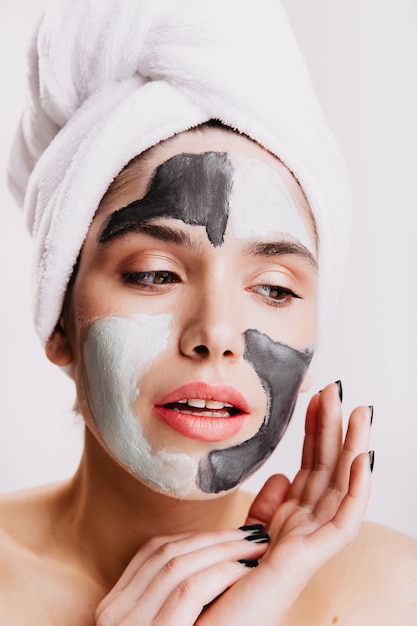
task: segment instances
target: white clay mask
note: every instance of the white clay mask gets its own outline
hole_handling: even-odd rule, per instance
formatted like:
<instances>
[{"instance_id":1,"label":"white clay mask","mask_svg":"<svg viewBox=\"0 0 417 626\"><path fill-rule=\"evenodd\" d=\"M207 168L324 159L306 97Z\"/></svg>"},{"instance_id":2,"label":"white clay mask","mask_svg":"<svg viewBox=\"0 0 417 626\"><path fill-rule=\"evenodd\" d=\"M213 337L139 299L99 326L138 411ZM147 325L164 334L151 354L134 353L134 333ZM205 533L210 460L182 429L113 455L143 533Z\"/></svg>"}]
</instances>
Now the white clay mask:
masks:
<instances>
[{"instance_id":1,"label":"white clay mask","mask_svg":"<svg viewBox=\"0 0 417 626\"><path fill-rule=\"evenodd\" d=\"M162 449L154 451L145 436L140 421L140 416L134 416L133 405L140 391L140 379L157 356L166 349L170 332L171 314L153 316L138 314L130 318L106 317L93 322L84 346L84 360L86 376L86 386L89 405L97 428L106 446L115 458L130 472L148 486L176 497L184 497L195 488L198 462L185 453L172 453Z\"/></svg>"},{"instance_id":2,"label":"white clay mask","mask_svg":"<svg viewBox=\"0 0 417 626\"><path fill-rule=\"evenodd\" d=\"M261 239L269 235L275 235L279 232L284 235L289 235L304 246L315 256L314 248L294 201L278 173L266 164L258 160L240 155L236 161L233 176L233 184L229 204L229 223L235 237L241 239Z\"/></svg>"}]
</instances>

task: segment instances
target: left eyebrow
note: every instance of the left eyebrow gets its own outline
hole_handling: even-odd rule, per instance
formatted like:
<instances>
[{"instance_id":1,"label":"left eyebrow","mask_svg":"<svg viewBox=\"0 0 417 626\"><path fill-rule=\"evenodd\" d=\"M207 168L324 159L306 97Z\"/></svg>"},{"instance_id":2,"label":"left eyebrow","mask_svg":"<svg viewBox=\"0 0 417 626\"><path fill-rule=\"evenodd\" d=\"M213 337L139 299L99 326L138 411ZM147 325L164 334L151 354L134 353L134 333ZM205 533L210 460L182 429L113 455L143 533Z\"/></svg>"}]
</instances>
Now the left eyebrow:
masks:
<instances>
[{"instance_id":1,"label":"left eyebrow","mask_svg":"<svg viewBox=\"0 0 417 626\"><path fill-rule=\"evenodd\" d=\"M294 255L305 260L317 270L318 266L317 261L311 252L302 244L285 240L275 242L255 242L246 244L243 251L245 255L252 256L275 256Z\"/></svg>"},{"instance_id":2,"label":"left eyebrow","mask_svg":"<svg viewBox=\"0 0 417 626\"><path fill-rule=\"evenodd\" d=\"M130 222L115 232L111 233L110 235L106 235L106 226L97 241L101 244L105 244L115 239L124 237L130 233L141 233L157 240L177 245L192 251L199 251L200 247L199 242L194 240L188 233L180 229L172 228L168 226L164 225L155 224L151 222L136 222Z\"/></svg>"}]
</instances>

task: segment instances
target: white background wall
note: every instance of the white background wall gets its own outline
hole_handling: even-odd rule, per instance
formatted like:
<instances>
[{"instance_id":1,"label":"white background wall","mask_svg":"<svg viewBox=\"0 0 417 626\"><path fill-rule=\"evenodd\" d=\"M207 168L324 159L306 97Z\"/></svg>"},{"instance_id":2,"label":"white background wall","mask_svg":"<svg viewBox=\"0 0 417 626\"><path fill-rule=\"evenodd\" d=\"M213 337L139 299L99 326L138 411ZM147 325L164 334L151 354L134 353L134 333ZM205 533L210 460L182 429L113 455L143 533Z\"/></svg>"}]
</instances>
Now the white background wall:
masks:
<instances>
[{"instance_id":1,"label":"white background wall","mask_svg":"<svg viewBox=\"0 0 417 626\"><path fill-rule=\"evenodd\" d=\"M417 44L417 3L413 0L284 0L325 111L342 147L351 173L354 201L354 222L349 269L340 306L328 327L314 366L314 391L340 377L344 383L346 415L355 404L375 404L372 446L376 451L373 493L367 517L417 536L417 292L416 197L415 184L417 168L417 97L416 74ZM74 394L70 380L47 362L32 329L29 307L29 238L2 178L0 182L0 288L0 492L67 477L76 467L81 448L81 429L71 410ZM25 43L43 0L0 0L0 63L2 94L0 101L0 171L5 172L8 149L24 96ZM249 484L253 490L273 471L295 472L299 461L305 400L300 403L289 430L272 459Z\"/></svg>"}]
</instances>

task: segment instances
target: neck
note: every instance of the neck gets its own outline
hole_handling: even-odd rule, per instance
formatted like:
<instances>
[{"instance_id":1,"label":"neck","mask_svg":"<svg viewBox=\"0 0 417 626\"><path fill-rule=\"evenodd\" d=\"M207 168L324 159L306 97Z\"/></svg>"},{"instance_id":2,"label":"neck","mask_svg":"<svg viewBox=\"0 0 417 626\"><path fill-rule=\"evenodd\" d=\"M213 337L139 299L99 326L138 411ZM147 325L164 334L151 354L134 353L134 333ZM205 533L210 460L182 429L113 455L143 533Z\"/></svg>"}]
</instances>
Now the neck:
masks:
<instances>
[{"instance_id":1,"label":"neck","mask_svg":"<svg viewBox=\"0 0 417 626\"><path fill-rule=\"evenodd\" d=\"M87 429L85 437L85 448L79 468L71 482L69 490L69 506L64 514L68 513L69 533L90 569L94 568L105 584L113 585L130 560L146 540L153 536L173 534L191 530L198 531L237 527L244 523L252 495L239 490L220 496L197 501L176 499L154 492L138 481L111 459Z\"/></svg>"}]
</instances>

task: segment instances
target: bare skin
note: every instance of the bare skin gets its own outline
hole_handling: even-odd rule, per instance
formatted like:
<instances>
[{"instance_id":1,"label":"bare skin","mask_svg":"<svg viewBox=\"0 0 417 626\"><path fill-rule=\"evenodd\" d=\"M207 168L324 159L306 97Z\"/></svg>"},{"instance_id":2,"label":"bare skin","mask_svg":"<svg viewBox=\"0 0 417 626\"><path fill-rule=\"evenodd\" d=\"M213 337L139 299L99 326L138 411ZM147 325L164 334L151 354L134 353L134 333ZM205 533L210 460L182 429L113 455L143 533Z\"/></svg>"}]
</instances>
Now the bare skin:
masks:
<instances>
[{"instance_id":1,"label":"bare skin","mask_svg":"<svg viewBox=\"0 0 417 626\"><path fill-rule=\"evenodd\" d=\"M176 376L191 370L228 372L228 381L243 380L250 396L259 392L242 364L240 339L245 328L254 327L299 348L315 341L315 276L308 261L280 258L267 271L278 275L304 297L279 309L279 322L268 298L258 296L257 284L239 288L235 279L242 267L239 244L230 237L220 249L213 252L200 225L186 228L198 241L198 262L205 263L195 291L191 277L147 300L119 281L119 267L126 248L116 243L103 252L97 244L97 234L109 213L138 196L138 184L121 192L116 203L110 198L94 221L86 240L67 315L48 342L47 355L56 365L74 364L79 403L86 424L84 453L77 473L69 482L3 498L0 504L0 623L39 626L134 626L246 625L285 626L340 624L416 625L417 551L415 542L399 534L371 524L361 525L369 495L371 477L368 454L370 426L369 407L359 407L351 413L348 431L343 441L341 403L334 383L312 398L306 419L306 432L300 470L291 485L285 476L273 476L256 497L239 488L222 495L193 494L188 501L163 495L132 476L105 446L91 416L83 383L82 345L92 319L136 310L138 299L149 315L164 312L164 298L170 297L169 312L176 315L175 337L180 349L165 353L167 363ZM204 149L232 152L237 149L282 169L264 150L242 138L216 132L204 137ZM173 139L148 165L141 190L157 164L174 154L201 150L199 136ZM266 544L246 541L247 533L238 528L247 523L261 523L271 538ZM158 247L158 257L173 258L180 268L184 253ZM180 438L173 432L171 441L198 452L202 444ZM136 248L145 249L142 238L128 238L129 264ZM199 290L206 295L202 307L189 322ZM242 559L259 559L259 566L253 570L237 562ZM299 210L313 242L315 234L306 214ZM233 275L216 271L226 263L237 268ZM207 349L204 358L192 347L204 344ZM300 391L310 387L307 376ZM160 427L154 430L157 446ZM245 315L236 316L233 305Z\"/></svg>"},{"instance_id":2,"label":"bare skin","mask_svg":"<svg viewBox=\"0 0 417 626\"><path fill-rule=\"evenodd\" d=\"M108 506L112 478L120 484L117 466L106 467L107 485L81 504L83 466L69 483L39 489L3 498L0 506L2 529L0 537L1 555L1 588L0 623L42 626L59 624L65 626L95 625L96 608L123 572L130 558L150 536L162 536L174 527L177 534L184 528L184 518L195 530L236 528L244 522L254 495L239 491L233 495L234 507L229 506L229 502L212 502L206 507L186 503L154 501L145 518L137 510L134 516L120 492L112 495L113 508ZM298 625L347 624L351 626L374 623L389 626L393 624L414 625L417 613L415 597L417 552L415 542L403 535L373 524L367 523L362 525L357 537L317 571L277 624L292 626ZM287 485L282 477L277 477L273 495L269 494L255 504L249 521L259 520L264 523L276 501L283 497ZM238 558L259 556L251 547L243 546ZM126 482L123 492L137 487ZM147 494L147 506L151 506L152 494ZM254 605L259 604L254 593ZM102 450L95 450L99 457ZM247 580L253 574L249 570Z\"/></svg>"}]
</instances>

